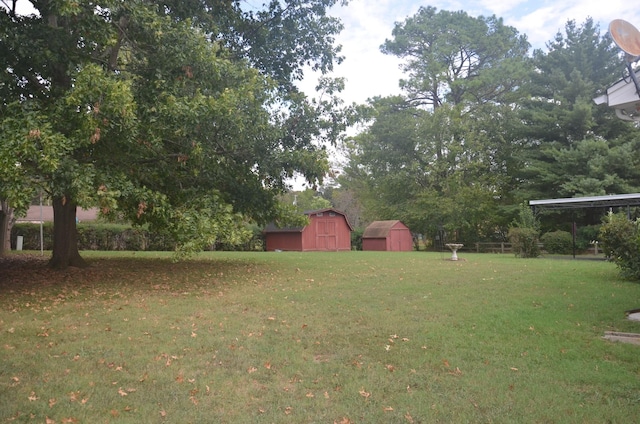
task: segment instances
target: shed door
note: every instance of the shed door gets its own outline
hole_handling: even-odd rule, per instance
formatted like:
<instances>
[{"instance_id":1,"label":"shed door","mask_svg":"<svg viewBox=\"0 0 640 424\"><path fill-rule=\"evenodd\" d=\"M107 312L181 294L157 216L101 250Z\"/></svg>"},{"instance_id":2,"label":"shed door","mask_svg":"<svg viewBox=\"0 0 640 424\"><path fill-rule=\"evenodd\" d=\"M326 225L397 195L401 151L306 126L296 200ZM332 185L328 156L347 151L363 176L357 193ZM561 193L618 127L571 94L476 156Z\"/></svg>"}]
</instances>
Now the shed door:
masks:
<instances>
[{"instance_id":1,"label":"shed door","mask_svg":"<svg viewBox=\"0 0 640 424\"><path fill-rule=\"evenodd\" d=\"M413 246L413 240L409 241L409 238L404 230L400 229L393 229L390 234L391 239L393 244L392 246L392 250L397 251L403 251L412 250Z\"/></svg>"},{"instance_id":2,"label":"shed door","mask_svg":"<svg viewBox=\"0 0 640 424\"><path fill-rule=\"evenodd\" d=\"M336 223L334 220L324 219L318 219L316 222L316 248L319 250L337 250L337 244Z\"/></svg>"}]
</instances>

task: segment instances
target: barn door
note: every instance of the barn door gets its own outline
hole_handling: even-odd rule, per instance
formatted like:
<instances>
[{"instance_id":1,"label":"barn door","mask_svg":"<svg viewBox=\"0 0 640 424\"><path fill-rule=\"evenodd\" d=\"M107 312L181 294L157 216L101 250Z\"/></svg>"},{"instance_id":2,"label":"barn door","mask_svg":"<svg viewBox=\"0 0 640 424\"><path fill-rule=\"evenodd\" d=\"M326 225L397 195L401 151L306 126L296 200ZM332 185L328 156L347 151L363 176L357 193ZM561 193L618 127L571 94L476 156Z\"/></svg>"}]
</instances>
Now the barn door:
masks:
<instances>
[{"instance_id":1,"label":"barn door","mask_svg":"<svg viewBox=\"0 0 640 424\"><path fill-rule=\"evenodd\" d=\"M316 222L316 248L319 250L337 250L337 244L336 223L334 220L326 219L318 219Z\"/></svg>"}]
</instances>

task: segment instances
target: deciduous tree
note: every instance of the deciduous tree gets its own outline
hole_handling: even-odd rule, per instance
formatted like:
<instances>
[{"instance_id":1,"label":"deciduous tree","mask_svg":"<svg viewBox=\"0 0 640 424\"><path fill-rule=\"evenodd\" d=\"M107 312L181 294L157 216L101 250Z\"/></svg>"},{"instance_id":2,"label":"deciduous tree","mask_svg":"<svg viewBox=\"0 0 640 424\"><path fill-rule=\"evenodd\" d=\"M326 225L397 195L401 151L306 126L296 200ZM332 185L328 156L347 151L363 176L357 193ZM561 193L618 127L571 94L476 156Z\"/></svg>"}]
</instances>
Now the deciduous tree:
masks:
<instances>
[{"instance_id":1,"label":"deciduous tree","mask_svg":"<svg viewBox=\"0 0 640 424\"><path fill-rule=\"evenodd\" d=\"M526 56L529 45L526 38L497 18L472 17L463 12L438 11L432 7L427 7L395 26L392 37L381 46L382 51L402 58L405 77L401 82L405 96L372 100L368 129L353 139L348 176L351 185L365 187L358 191L370 214L375 214L377 219L401 219L414 231L434 235L443 228L465 240L490 237L509 221L500 215L500 207L507 201L514 182L508 174L519 166L517 152L522 146L517 137L517 100L525 95L520 89L528 73L529 62Z\"/></svg>"},{"instance_id":2,"label":"deciduous tree","mask_svg":"<svg viewBox=\"0 0 640 424\"><path fill-rule=\"evenodd\" d=\"M248 217L259 222L275 218L281 211L274 197L286 187L286 179L298 171L313 183L321 179L328 166L322 143L335 137L342 125L330 103L313 103L295 89L294 81L301 78L304 65L327 72L340 57L332 38L341 28L340 22L324 13L337 0L272 0L261 9L243 10L241 1L131 1L105 0L97 2L40 0L31 2L38 13L28 16L17 15L14 0L0 13L2 70L0 116L9 118L8 105L14 103L37 112L60 147L58 160L52 168L38 167L19 183L38 181L52 198L54 209L54 250L50 264L55 267L84 266L75 241L75 207L99 204L105 215L122 217L169 232L183 251L194 251L219 239L234 239L234 229ZM10 164L3 163L2 175L14 172ZM24 126L29 130L44 132L42 126Z\"/></svg>"}]
</instances>

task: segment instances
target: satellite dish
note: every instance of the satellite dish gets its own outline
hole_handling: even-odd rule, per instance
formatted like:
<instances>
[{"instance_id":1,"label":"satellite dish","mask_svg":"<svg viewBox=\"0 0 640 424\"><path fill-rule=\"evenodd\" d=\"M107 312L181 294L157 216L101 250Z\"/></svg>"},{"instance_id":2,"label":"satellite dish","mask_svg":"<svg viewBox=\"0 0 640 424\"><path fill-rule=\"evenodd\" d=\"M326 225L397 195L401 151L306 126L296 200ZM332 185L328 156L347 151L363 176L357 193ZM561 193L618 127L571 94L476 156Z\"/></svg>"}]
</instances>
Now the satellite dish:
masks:
<instances>
[{"instance_id":1,"label":"satellite dish","mask_svg":"<svg viewBox=\"0 0 640 424\"><path fill-rule=\"evenodd\" d=\"M627 60L631 62L637 60L640 55L640 31L634 26L625 20L619 19L614 19L609 26L609 32L615 43L619 48L627 54Z\"/></svg>"}]
</instances>

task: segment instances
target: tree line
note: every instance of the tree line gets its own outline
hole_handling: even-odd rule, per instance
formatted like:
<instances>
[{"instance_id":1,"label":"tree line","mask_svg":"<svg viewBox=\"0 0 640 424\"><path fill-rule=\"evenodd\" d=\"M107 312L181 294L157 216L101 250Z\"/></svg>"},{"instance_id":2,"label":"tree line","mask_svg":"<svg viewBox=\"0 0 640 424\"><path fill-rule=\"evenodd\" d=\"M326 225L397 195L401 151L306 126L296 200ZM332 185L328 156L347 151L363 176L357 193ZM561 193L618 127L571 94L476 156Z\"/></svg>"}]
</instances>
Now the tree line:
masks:
<instances>
[{"instance_id":1,"label":"tree line","mask_svg":"<svg viewBox=\"0 0 640 424\"><path fill-rule=\"evenodd\" d=\"M536 49L531 53L527 38L495 17L472 17L463 11L451 12L423 6L414 16L396 24L390 38L380 47L383 52L401 58L404 77L400 82L402 93L394 96L373 98L360 108L360 120L366 123L365 130L348 140L345 149L347 165L339 179L341 190L351 191L361 204L365 221L376 219L402 219L413 231L434 237L444 231L452 239L467 242L504 240L523 202L540 199L640 192L640 133L636 124L619 120L612 109L596 105L593 99L623 75L624 65L621 52L590 18L581 24L571 21L546 44L546 50ZM540 220L544 230L571 230L570 222L579 221L581 225L598 224L605 211L582 210L569 212L549 212Z\"/></svg>"}]
</instances>

